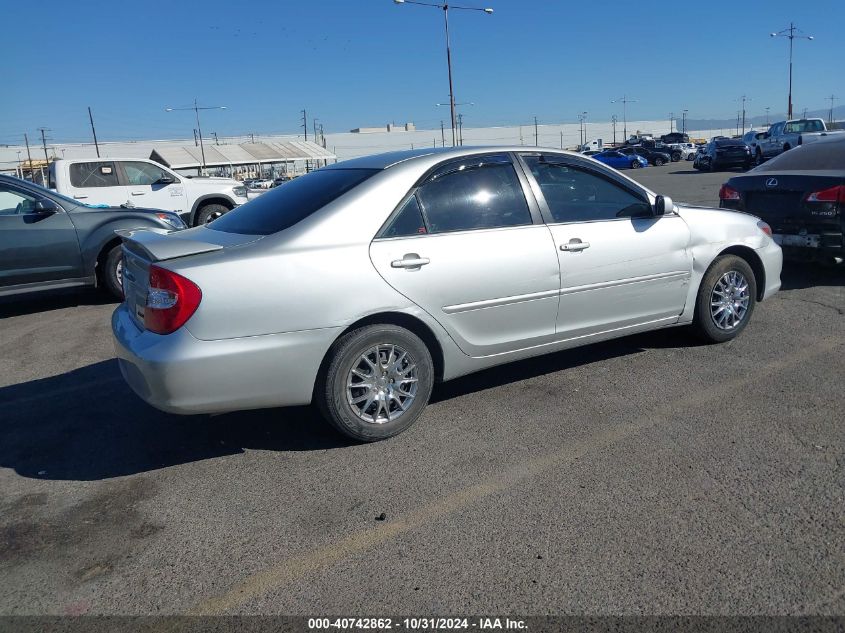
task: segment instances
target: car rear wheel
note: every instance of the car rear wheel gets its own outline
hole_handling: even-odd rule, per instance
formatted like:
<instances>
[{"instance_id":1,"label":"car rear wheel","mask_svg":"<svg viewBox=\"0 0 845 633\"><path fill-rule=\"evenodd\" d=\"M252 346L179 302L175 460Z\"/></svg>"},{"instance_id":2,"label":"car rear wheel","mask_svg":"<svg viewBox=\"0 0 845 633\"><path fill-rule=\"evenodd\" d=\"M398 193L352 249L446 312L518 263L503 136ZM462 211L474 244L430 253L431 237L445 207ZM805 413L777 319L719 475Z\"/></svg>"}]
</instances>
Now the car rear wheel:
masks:
<instances>
[{"instance_id":1,"label":"car rear wheel","mask_svg":"<svg viewBox=\"0 0 845 633\"><path fill-rule=\"evenodd\" d=\"M641 165L639 161L633 160L635 161L631 161L630 167L633 169L637 169L641 168Z\"/></svg>"},{"instance_id":2,"label":"car rear wheel","mask_svg":"<svg viewBox=\"0 0 845 633\"><path fill-rule=\"evenodd\" d=\"M199 226L207 224L218 218L227 212L230 209L220 204L209 204L200 208L196 216L195 226Z\"/></svg>"},{"instance_id":3,"label":"car rear wheel","mask_svg":"<svg viewBox=\"0 0 845 633\"><path fill-rule=\"evenodd\" d=\"M673 162L677 162L681 160L682 156L681 152L675 152L671 155L671 159Z\"/></svg>"},{"instance_id":4,"label":"car rear wheel","mask_svg":"<svg viewBox=\"0 0 845 633\"><path fill-rule=\"evenodd\" d=\"M658 157L654 159L654 165L657 166L661 166L665 164L665 162L662 158Z\"/></svg>"},{"instance_id":5,"label":"car rear wheel","mask_svg":"<svg viewBox=\"0 0 845 633\"><path fill-rule=\"evenodd\" d=\"M716 258L703 277L697 296L693 326L698 336L708 342L715 343L728 341L736 337L746 326L753 312L756 301L756 280L749 264L743 259L734 255L724 255Z\"/></svg>"},{"instance_id":6,"label":"car rear wheel","mask_svg":"<svg viewBox=\"0 0 845 633\"><path fill-rule=\"evenodd\" d=\"M122 301L123 299L122 277L123 269L123 257L122 244L118 244L110 249L103 261L102 268L100 271L100 280L106 291L116 299Z\"/></svg>"},{"instance_id":7,"label":"car rear wheel","mask_svg":"<svg viewBox=\"0 0 845 633\"><path fill-rule=\"evenodd\" d=\"M341 433L356 440L368 442L389 438L407 429L419 418L429 399L434 381L434 372L431 354L421 339L407 329L389 324L379 324L360 328L345 335L337 341L330 352L326 369L315 388L315 400L323 416Z\"/></svg>"}]
</instances>

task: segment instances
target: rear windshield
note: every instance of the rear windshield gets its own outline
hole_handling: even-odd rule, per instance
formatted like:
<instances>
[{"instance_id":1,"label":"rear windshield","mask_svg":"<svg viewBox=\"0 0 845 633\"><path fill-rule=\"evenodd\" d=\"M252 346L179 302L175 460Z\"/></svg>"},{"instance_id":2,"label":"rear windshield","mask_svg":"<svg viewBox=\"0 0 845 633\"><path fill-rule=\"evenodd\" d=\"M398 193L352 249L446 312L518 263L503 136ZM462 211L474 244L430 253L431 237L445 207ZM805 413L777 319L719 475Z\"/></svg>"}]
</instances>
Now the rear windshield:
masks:
<instances>
[{"instance_id":1,"label":"rear windshield","mask_svg":"<svg viewBox=\"0 0 845 633\"><path fill-rule=\"evenodd\" d=\"M822 121L817 119L812 119L810 120L805 120L790 122L786 124L785 129L786 133L802 133L819 132L826 131Z\"/></svg>"},{"instance_id":2,"label":"rear windshield","mask_svg":"<svg viewBox=\"0 0 845 633\"><path fill-rule=\"evenodd\" d=\"M743 146L745 143L740 139L723 139L714 141L717 147L724 147Z\"/></svg>"},{"instance_id":3,"label":"rear windshield","mask_svg":"<svg viewBox=\"0 0 845 633\"><path fill-rule=\"evenodd\" d=\"M822 140L809 144L800 146L782 153L776 157L755 168L754 172L762 172L792 170L845 170L845 133L840 137L829 137L831 140Z\"/></svg>"},{"instance_id":4,"label":"rear windshield","mask_svg":"<svg viewBox=\"0 0 845 633\"><path fill-rule=\"evenodd\" d=\"M225 232L252 235L269 235L289 228L358 185L378 171L373 169L325 169L312 172L278 186L246 204L227 213L208 225L208 228Z\"/></svg>"}]
</instances>

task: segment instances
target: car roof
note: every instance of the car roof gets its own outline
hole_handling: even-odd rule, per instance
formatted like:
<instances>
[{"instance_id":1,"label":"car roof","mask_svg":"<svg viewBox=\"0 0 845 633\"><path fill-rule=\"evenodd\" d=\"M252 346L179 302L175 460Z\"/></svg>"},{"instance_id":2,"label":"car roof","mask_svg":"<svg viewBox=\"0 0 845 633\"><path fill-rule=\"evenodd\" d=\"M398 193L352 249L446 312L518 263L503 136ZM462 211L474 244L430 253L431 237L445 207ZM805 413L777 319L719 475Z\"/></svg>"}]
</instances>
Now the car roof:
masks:
<instances>
[{"instance_id":1,"label":"car roof","mask_svg":"<svg viewBox=\"0 0 845 633\"><path fill-rule=\"evenodd\" d=\"M389 152L350 159L327 166L321 169L386 169L399 164L419 159L425 162L438 162L442 160L467 156L484 153L522 152L522 153L551 152L584 158L582 154L548 147L516 146L468 146L441 148L427 148Z\"/></svg>"}]
</instances>

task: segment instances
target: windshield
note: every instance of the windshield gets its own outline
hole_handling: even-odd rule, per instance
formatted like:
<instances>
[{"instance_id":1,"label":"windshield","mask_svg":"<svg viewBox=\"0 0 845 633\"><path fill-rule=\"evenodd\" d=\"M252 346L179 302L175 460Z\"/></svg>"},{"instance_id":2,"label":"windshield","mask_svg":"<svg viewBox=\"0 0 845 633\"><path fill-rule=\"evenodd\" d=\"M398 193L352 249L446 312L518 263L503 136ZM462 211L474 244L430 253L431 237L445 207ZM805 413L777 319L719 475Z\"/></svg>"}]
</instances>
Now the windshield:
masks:
<instances>
[{"instance_id":1,"label":"windshield","mask_svg":"<svg viewBox=\"0 0 845 633\"><path fill-rule=\"evenodd\" d=\"M242 206L227 213L208 225L211 229L232 233L255 235L269 235L289 228L355 187L380 170L372 169L326 169L312 172L281 185Z\"/></svg>"},{"instance_id":2,"label":"windshield","mask_svg":"<svg viewBox=\"0 0 845 633\"><path fill-rule=\"evenodd\" d=\"M755 172L763 172L797 170L845 170L845 134L840 137L827 137L831 140L822 140L806 145L800 146L783 153L754 169Z\"/></svg>"}]
</instances>

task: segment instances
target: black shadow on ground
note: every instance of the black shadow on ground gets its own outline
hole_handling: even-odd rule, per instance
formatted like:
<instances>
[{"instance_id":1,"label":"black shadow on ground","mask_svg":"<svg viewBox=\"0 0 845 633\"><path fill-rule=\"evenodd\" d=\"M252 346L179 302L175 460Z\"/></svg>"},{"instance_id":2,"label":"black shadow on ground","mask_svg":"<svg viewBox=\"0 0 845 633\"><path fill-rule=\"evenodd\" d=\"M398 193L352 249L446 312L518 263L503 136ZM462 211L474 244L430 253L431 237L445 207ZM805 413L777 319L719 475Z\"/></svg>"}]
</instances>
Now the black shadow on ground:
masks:
<instances>
[{"instance_id":1,"label":"black shadow on ground","mask_svg":"<svg viewBox=\"0 0 845 633\"><path fill-rule=\"evenodd\" d=\"M115 359L94 364L60 375L0 388L0 467L10 468L24 477L55 480L98 480L144 472L174 465L240 453L245 449L273 450L278 452L328 450L352 445L335 431L310 407L293 407L241 412L215 416L178 416L159 412L139 400L124 382ZM439 401L615 357L639 353L647 348L689 346L692 340L682 331L663 330L500 366L436 386L432 400Z\"/></svg>"}]
</instances>

